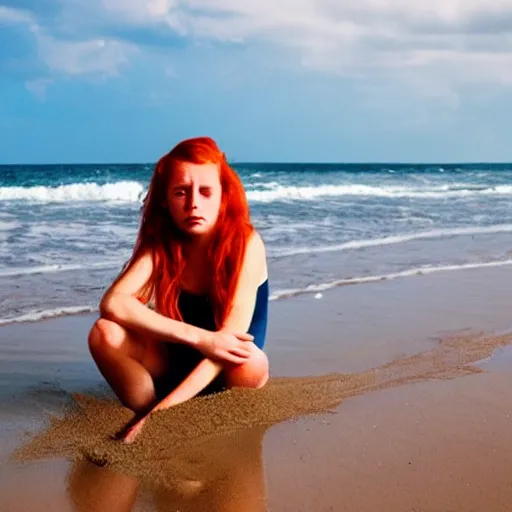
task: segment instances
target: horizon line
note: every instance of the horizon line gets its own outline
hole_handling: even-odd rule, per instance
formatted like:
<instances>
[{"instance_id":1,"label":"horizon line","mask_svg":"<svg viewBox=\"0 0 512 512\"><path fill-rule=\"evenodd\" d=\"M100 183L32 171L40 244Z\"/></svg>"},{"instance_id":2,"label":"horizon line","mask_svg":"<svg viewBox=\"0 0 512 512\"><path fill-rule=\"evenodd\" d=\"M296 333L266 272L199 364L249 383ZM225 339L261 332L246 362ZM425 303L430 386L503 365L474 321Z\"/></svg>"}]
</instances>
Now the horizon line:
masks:
<instances>
[{"instance_id":1,"label":"horizon line","mask_svg":"<svg viewBox=\"0 0 512 512\"><path fill-rule=\"evenodd\" d=\"M227 162L232 166L243 165L323 165L327 166L338 165L359 165L363 166L370 165L396 165L400 166L411 165L427 166L482 165L512 165L512 161L453 161L449 162L437 161L357 161L272 161L242 161L232 160ZM146 162L142 161L138 162L113 162L64 162L42 163L0 163L0 167L17 166L38 166L42 167L51 166L75 166L80 165L89 166L128 165L147 165L154 166L158 162Z\"/></svg>"}]
</instances>

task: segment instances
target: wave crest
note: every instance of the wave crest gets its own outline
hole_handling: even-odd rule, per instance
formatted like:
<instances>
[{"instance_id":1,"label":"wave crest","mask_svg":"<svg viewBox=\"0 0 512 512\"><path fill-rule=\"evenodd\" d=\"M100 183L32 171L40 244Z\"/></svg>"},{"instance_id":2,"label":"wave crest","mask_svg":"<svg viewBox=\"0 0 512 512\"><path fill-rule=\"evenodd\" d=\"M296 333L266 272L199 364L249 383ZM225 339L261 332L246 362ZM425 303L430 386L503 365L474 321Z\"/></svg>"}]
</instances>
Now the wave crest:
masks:
<instances>
[{"instance_id":1,"label":"wave crest","mask_svg":"<svg viewBox=\"0 0 512 512\"><path fill-rule=\"evenodd\" d=\"M425 275L442 272L458 271L507 266L512 265L512 259L472 263L434 266L426 266L407 269L399 272L380 275L361 276L352 278L341 279L329 282L312 284L303 288L278 290L269 297L271 301L284 299L303 295L316 293L342 286L364 284L409 277ZM87 313L93 313L97 311L99 307L92 305L83 305L85 306L62 307L53 309L34 311L18 316L0 319L0 325L15 323L32 322L64 316Z\"/></svg>"},{"instance_id":2,"label":"wave crest","mask_svg":"<svg viewBox=\"0 0 512 512\"><path fill-rule=\"evenodd\" d=\"M63 185L56 187L35 186L31 187L0 187L0 201L23 201L46 202L78 202L83 201L108 202L112 201L117 202L123 202L136 203L142 200L145 190L141 183L133 181L120 181L113 183L109 183L101 185L93 182L89 183L80 183Z\"/></svg>"},{"instance_id":3,"label":"wave crest","mask_svg":"<svg viewBox=\"0 0 512 512\"><path fill-rule=\"evenodd\" d=\"M512 195L512 185L500 185L488 187L476 187L470 184L456 183L433 186L418 187L410 186L373 186L361 184L353 184L339 185L327 184L295 186L280 184L276 182L260 182L246 184L248 201L266 203L277 201L304 201L313 200L320 197L332 197L355 196L366 197L436 199L484 196ZM117 202L140 203L146 191L145 187L142 183L135 181L121 181L113 183L99 184L94 182L69 184L56 187L35 186L29 187L0 187L0 201L70 202Z\"/></svg>"},{"instance_id":4,"label":"wave crest","mask_svg":"<svg viewBox=\"0 0 512 512\"><path fill-rule=\"evenodd\" d=\"M280 185L270 190L251 190L247 192L248 200L256 202L265 202L299 200L307 201L322 197L365 196L369 197L433 199L458 198L477 196L512 195L512 185L504 185L476 188L470 185L456 185L458 184L425 187L389 186L372 186L360 184L334 185L324 184L315 186L288 186Z\"/></svg>"},{"instance_id":5,"label":"wave crest","mask_svg":"<svg viewBox=\"0 0 512 512\"><path fill-rule=\"evenodd\" d=\"M512 224L499 224L487 226L472 226L456 228L443 228L426 231L403 234L391 235L386 237L370 239L352 240L344 243L322 246L294 247L269 251L271 256L277 258L292 256L303 254L312 254L353 250L404 243L416 240L429 239L439 239L457 236L484 235L489 234L508 233L512 232Z\"/></svg>"}]
</instances>

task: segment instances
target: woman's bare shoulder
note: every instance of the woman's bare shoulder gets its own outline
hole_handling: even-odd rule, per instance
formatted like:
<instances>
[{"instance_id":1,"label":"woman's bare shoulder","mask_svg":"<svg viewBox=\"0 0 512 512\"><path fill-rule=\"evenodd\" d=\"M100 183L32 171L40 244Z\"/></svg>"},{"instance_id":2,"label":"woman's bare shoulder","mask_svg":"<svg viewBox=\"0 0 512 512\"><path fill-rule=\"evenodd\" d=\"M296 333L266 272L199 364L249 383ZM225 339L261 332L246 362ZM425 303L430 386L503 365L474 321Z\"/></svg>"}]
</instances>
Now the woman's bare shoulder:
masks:
<instances>
[{"instance_id":1,"label":"woman's bare shoulder","mask_svg":"<svg viewBox=\"0 0 512 512\"><path fill-rule=\"evenodd\" d=\"M245 270L253 274L261 276L260 281L263 282L267 277L267 273L266 250L263 238L261 236L255 229L249 239L246 251L246 256L244 264Z\"/></svg>"},{"instance_id":2,"label":"woman's bare shoulder","mask_svg":"<svg viewBox=\"0 0 512 512\"><path fill-rule=\"evenodd\" d=\"M133 263L129 269L117 280L115 281L107 291L106 294L118 293L132 295L136 295L140 290L149 280L153 271L153 261L151 251L147 250L140 255Z\"/></svg>"}]
</instances>

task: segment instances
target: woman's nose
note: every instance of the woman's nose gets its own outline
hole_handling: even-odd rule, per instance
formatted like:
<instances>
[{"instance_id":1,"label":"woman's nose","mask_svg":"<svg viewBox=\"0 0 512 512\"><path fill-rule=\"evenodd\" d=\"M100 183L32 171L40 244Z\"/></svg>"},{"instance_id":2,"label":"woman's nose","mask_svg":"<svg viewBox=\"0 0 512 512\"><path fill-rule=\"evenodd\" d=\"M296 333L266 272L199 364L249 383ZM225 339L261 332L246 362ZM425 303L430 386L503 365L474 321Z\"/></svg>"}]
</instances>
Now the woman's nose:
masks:
<instances>
[{"instance_id":1,"label":"woman's nose","mask_svg":"<svg viewBox=\"0 0 512 512\"><path fill-rule=\"evenodd\" d=\"M192 210L196 208L197 208L197 193L196 191L192 189L190 192L188 199L188 208Z\"/></svg>"}]
</instances>

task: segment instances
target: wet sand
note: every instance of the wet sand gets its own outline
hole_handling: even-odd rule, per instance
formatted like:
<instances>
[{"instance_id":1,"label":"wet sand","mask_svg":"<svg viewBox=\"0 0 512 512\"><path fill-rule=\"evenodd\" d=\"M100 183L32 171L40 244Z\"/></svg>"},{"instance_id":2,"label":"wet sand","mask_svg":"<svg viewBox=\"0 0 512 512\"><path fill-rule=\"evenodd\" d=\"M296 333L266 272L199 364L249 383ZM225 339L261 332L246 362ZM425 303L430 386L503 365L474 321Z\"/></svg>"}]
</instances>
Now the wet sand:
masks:
<instances>
[{"instance_id":1,"label":"wet sand","mask_svg":"<svg viewBox=\"0 0 512 512\"><path fill-rule=\"evenodd\" d=\"M107 394L87 354L84 340L92 315L0 328L0 440L0 510L209 510L508 510L511 496L512 445L509 432L512 420L511 365L512 322L508 300L508 272L500 268L406 279L330 290L320 301L306 296L272 304L269 349L273 376L269 385L261 390L234 390L212 397L198 399L153 416L135 445L124 446L109 437L132 416ZM19 430L30 430L30 435L21 439Z\"/></svg>"}]
</instances>

